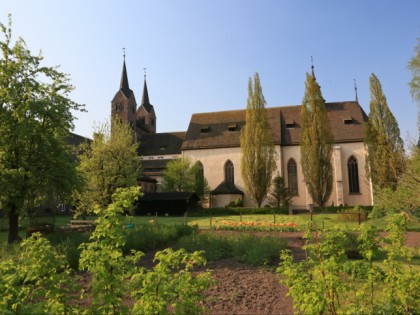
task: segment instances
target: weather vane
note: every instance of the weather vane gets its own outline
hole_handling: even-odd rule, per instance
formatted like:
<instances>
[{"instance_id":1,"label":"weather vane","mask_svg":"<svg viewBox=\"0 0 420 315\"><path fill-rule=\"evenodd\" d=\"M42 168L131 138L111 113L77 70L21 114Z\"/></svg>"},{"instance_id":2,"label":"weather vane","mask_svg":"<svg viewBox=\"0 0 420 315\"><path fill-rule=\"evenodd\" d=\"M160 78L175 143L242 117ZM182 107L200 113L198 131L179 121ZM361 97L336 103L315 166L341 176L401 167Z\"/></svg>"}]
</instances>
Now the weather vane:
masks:
<instances>
[{"instance_id":1,"label":"weather vane","mask_svg":"<svg viewBox=\"0 0 420 315\"><path fill-rule=\"evenodd\" d=\"M126 52L125 49L127 48L122 48L123 52L123 55L125 61Z\"/></svg>"},{"instance_id":2,"label":"weather vane","mask_svg":"<svg viewBox=\"0 0 420 315\"><path fill-rule=\"evenodd\" d=\"M354 81L355 97L356 102L358 102L358 97L357 88L356 79L353 79Z\"/></svg>"},{"instance_id":3,"label":"weather vane","mask_svg":"<svg viewBox=\"0 0 420 315\"><path fill-rule=\"evenodd\" d=\"M146 68L143 68L144 74L145 79L146 77Z\"/></svg>"}]
</instances>

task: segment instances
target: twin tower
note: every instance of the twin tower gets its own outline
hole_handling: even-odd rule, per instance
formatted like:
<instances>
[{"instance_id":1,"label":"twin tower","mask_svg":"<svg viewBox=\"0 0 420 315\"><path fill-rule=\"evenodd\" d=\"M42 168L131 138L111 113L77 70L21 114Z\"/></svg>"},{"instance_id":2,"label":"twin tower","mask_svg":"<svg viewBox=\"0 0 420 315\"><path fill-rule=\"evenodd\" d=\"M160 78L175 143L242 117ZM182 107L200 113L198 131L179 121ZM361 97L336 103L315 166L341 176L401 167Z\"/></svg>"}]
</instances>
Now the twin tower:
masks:
<instances>
[{"instance_id":1,"label":"twin tower","mask_svg":"<svg viewBox=\"0 0 420 315\"><path fill-rule=\"evenodd\" d=\"M111 103L111 118L130 123L133 127L139 140L142 134L156 134L156 117L153 105L150 104L146 80L146 76L145 75L142 99L140 107L138 109L134 93L129 87L125 58L124 59L120 84L120 88L115 95Z\"/></svg>"}]
</instances>

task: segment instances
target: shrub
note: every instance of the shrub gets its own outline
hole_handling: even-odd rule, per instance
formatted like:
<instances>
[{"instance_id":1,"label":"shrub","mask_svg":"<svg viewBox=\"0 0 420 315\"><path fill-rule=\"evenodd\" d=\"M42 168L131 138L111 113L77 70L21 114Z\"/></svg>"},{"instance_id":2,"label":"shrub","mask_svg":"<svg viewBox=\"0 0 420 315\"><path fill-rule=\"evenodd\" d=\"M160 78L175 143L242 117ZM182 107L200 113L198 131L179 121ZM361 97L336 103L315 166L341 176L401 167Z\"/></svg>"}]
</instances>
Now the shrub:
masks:
<instances>
[{"instance_id":1,"label":"shrub","mask_svg":"<svg viewBox=\"0 0 420 315\"><path fill-rule=\"evenodd\" d=\"M338 220L346 222L351 221L356 221L356 222L360 220L363 221L367 219L367 214L364 209L364 208L358 205L357 205L353 207L354 208L340 210L338 213Z\"/></svg>"},{"instance_id":2,"label":"shrub","mask_svg":"<svg viewBox=\"0 0 420 315\"><path fill-rule=\"evenodd\" d=\"M372 208L372 210L368 216L371 219L377 219L386 216L386 211L383 207L376 205Z\"/></svg>"},{"instance_id":3,"label":"shrub","mask_svg":"<svg viewBox=\"0 0 420 315\"><path fill-rule=\"evenodd\" d=\"M176 244L176 248L184 248L189 252L201 250L204 250L204 253L207 260L213 261L225 258L231 257L232 253L232 245L227 238L212 234L208 233L204 233L200 234L181 237Z\"/></svg>"}]
</instances>

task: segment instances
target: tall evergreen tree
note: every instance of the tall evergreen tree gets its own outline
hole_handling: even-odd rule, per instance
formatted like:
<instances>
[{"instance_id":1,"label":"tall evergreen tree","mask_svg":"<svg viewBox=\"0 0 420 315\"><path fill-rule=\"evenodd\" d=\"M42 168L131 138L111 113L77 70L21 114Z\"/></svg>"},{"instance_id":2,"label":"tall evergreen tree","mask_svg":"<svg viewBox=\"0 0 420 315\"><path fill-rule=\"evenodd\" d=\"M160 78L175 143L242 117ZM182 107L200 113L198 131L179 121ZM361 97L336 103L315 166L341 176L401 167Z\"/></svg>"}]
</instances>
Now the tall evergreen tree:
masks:
<instances>
[{"instance_id":1,"label":"tall evergreen tree","mask_svg":"<svg viewBox=\"0 0 420 315\"><path fill-rule=\"evenodd\" d=\"M381 189L385 188L396 189L397 184L399 177L403 174L405 167L405 162L403 141L400 137L400 132L397 121L389 109L385 95L383 93L381 83L375 75L371 73L370 82L370 92L371 96L370 105L370 111L366 128L366 145L368 153L366 157L366 170L371 179L374 189Z\"/></svg>"},{"instance_id":2,"label":"tall evergreen tree","mask_svg":"<svg viewBox=\"0 0 420 315\"><path fill-rule=\"evenodd\" d=\"M291 197L288 189L285 184L284 179L284 178L278 175L273 179L272 183L272 187L268 198L270 206L277 208L282 207L288 207L290 201L292 197Z\"/></svg>"},{"instance_id":3,"label":"tall evergreen tree","mask_svg":"<svg viewBox=\"0 0 420 315\"><path fill-rule=\"evenodd\" d=\"M58 71L56 67L49 67L42 65L42 56L33 56L22 39L18 39L13 45L10 17L8 26L0 23L3 38L0 39L0 52L2 56L0 60L0 209L8 214L9 224L8 243L18 240L18 227L19 217L25 210L42 204L51 197L63 201L69 196L78 184L78 178L76 174L76 163L66 142L70 135L70 131L73 127L73 115L72 110L79 110L83 107L70 100L68 96L73 88L69 82L68 76Z\"/></svg>"},{"instance_id":4,"label":"tall evergreen tree","mask_svg":"<svg viewBox=\"0 0 420 315\"><path fill-rule=\"evenodd\" d=\"M262 93L262 89L258 73L254 74L254 86L251 78L249 78L248 87L248 96L246 114L246 125L242 131L240 140L242 153L241 164L241 171L246 191L259 208L266 197L270 188L272 175L276 168L276 155L274 147L272 143L270 127L265 106L266 102Z\"/></svg>"},{"instance_id":5,"label":"tall evergreen tree","mask_svg":"<svg viewBox=\"0 0 420 315\"><path fill-rule=\"evenodd\" d=\"M301 112L301 140L300 144L301 164L304 177L309 193L317 204L322 207L328 199L332 191L333 175L333 170L331 162L332 152L333 136L331 132L325 102L322 96L320 87L316 81L315 76L307 73L305 87L305 95L303 101Z\"/></svg>"}]
</instances>

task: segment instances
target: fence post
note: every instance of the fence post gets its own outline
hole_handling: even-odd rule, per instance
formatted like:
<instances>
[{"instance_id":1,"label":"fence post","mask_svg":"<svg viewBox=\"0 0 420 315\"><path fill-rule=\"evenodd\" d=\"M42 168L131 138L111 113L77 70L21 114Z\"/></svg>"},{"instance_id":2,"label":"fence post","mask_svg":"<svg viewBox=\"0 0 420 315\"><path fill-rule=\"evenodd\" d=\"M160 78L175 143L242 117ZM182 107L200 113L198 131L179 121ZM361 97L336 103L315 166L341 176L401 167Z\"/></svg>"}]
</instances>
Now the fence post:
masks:
<instances>
[{"instance_id":1,"label":"fence post","mask_svg":"<svg viewBox=\"0 0 420 315\"><path fill-rule=\"evenodd\" d=\"M242 211L240 211L240 221L242 224Z\"/></svg>"},{"instance_id":2,"label":"fence post","mask_svg":"<svg viewBox=\"0 0 420 315\"><path fill-rule=\"evenodd\" d=\"M212 226L212 211L210 208L210 229Z\"/></svg>"},{"instance_id":3,"label":"fence post","mask_svg":"<svg viewBox=\"0 0 420 315\"><path fill-rule=\"evenodd\" d=\"M184 224L187 225L187 210L184 215Z\"/></svg>"},{"instance_id":4,"label":"fence post","mask_svg":"<svg viewBox=\"0 0 420 315\"><path fill-rule=\"evenodd\" d=\"M155 225L159 224L158 223L158 212L156 212L155 215Z\"/></svg>"},{"instance_id":5,"label":"fence post","mask_svg":"<svg viewBox=\"0 0 420 315\"><path fill-rule=\"evenodd\" d=\"M360 227L361 221L361 212L358 212L358 224Z\"/></svg>"},{"instance_id":6,"label":"fence post","mask_svg":"<svg viewBox=\"0 0 420 315\"><path fill-rule=\"evenodd\" d=\"M274 208L274 224L276 224L276 208Z\"/></svg>"}]
</instances>

